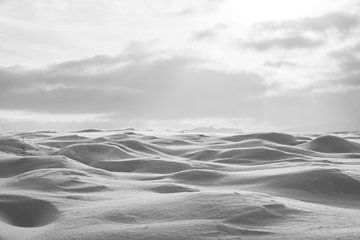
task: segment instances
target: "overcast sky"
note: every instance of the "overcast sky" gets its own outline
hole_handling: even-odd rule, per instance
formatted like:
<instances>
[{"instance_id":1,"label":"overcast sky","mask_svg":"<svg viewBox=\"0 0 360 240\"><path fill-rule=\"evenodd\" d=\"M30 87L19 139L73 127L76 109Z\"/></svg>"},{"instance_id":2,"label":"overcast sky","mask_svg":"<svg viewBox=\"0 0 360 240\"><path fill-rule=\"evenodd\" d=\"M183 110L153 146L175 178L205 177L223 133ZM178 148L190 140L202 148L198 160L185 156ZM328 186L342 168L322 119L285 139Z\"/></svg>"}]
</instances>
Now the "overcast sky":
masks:
<instances>
[{"instance_id":1,"label":"overcast sky","mask_svg":"<svg viewBox=\"0 0 360 240\"><path fill-rule=\"evenodd\" d=\"M83 128L102 128L106 129L126 127L176 129L206 126L239 128L250 131L292 129L347 130L360 129L360 1L332 0L304 0L300 1L278 0L255 0L249 1L227 0L73 0L0 0L0 130L78 129Z\"/></svg>"}]
</instances>

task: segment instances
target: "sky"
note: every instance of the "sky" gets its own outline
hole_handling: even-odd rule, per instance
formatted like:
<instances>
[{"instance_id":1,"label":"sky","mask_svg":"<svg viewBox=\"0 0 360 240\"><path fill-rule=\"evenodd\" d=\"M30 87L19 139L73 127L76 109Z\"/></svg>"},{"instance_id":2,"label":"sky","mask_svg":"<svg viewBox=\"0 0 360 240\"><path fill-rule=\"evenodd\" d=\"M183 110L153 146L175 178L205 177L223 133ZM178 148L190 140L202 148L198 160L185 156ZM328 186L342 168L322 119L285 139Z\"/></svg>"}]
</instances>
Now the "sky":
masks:
<instances>
[{"instance_id":1,"label":"sky","mask_svg":"<svg viewBox=\"0 0 360 240\"><path fill-rule=\"evenodd\" d=\"M226 0L0 0L0 131L61 130L83 129L87 128L114 129L129 127L144 129L186 129L203 126L237 128L247 131L278 131L282 130L321 131L360 130L360 0L304 0L300 1L278 0L254 0L250 1Z\"/></svg>"}]
</instances>

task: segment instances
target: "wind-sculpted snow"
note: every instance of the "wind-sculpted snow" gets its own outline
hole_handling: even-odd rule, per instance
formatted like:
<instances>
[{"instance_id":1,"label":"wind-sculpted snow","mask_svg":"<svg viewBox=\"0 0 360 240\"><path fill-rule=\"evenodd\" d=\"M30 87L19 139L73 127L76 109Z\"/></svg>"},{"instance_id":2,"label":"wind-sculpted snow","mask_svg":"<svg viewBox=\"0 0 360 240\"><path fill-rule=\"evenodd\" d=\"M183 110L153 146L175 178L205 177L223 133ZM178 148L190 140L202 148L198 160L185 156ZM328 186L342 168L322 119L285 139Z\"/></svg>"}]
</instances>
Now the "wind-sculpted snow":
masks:
<instances>
[{"instance_id":1,"label":"wind-sculpted snow","mask_svg":"<svg viewBox=\"0 0 360 240\"><path fill-rule=\"evenodd\" d=\"M106 239L310 239L360 239L360 147L358 135L347 132L321 136L315 135L293 135L282 133L260 133L231 135L187 133L157 133L153 131L137 131L133 129L110 131L88 129L83 131L58 133L49 131L3 134L0 139L0 239L18 240L27 239Z\"/></svg>"},{"instance_id":2,"label":"wind-sculpted snow","mask_svg":"<svg viewBox=\"0 0 360 240\"><path fill-rule=\"evenodd\" d=\"M322 136L314 139L308 142L303 144L303 148L319 152L330 153L360 153L360 144L335 136L327 135L329 136Z\"/></svg>"}]
</instances>

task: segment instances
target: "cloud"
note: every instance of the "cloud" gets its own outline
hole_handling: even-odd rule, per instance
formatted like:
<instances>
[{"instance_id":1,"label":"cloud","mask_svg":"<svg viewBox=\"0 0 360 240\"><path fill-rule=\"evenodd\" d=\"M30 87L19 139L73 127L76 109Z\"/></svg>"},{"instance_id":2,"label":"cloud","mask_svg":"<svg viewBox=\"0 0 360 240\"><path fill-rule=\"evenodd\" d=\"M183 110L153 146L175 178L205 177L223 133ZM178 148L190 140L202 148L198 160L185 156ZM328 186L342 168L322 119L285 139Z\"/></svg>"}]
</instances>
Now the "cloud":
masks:
<instances>
[{"instance_id":1,"label":"cloud","mask_svg":"<svg viewBox=\"0 0 360 240\"><path fill-rule=\"evenodd\" d=\"M360 73L360 44L357 44L350 46L334 51L330 53L330 57L334 58L339 64L340 67L343 72L352 73Z\"/></svg>"},{"instance_id":2,"label":"cloud","mask_svg":"<svg viewBox=\"0 0 360 240\"><path fill-rule=\"evenodd\" d=\"M60 72L63 74L67 73L72 74L85 74L90 75L92 74L108 72L112 70L116 70L130 63L142 61L143 62L149 60L153 57L153 53L149 50L156 41L155 40L144 43L138 42L132 42L129 44L127 46L120 55L115 56L103 55L97 55L85 59L81 59L73 60L55 64L48 66L49 70L53 72Z\"/></svg>"},{"instance_id":3,"label":"cloud","mask_svg":"<svg viewBox=\"0 0 360 240\"><path fill-rule=\"evenodd\" d=\"M350 91L352 88L356 88L360 86L360 44L356 43L349 46L344 47L334 51L330 52L329 55L335 62L339 68L336 73L329 76L328 84L330 84L337 87L337 89Z\"/></svg>"},{"instance_id":4,"label":"cloud","mask_svg":"<svg viewBox=\"0 0 360 240\"><path fill-rule=\"evenodd\" d=\"M360 19L359 15L348 11L339 11L335 12L331 12L320 16L274 21L258 22L253 25L251 31L252 40L247 40L243 46L260 51L265 51L273 48L290 50L293 49L313 49L321 47L326 44L335 42L345 38L353 38L356 32L360 27Z\"/></svg>"},{"instance_id":5,"label":"cloud","mask_svg":"<svg viewBox=\"0 0 360 240\"><path fill-rule=\"evenodd\" d=\"M294 63L289 61L283 60L278 60L276 61L268 61L264 63L264 66L269 67L275 68L288 67L294 67L298 65Z\"/></svg>"},{"instance_id":6,"label":"cloud","mask_svg":"<svg viewBox=\"0 0 360 240\"><path fill-rule=\"evenodd\" d=\"M340 33L345 34L349 33L352 30L359 27L360 22L360 18L358 14L354 14L345 12L332 12L316 17L309 17L297 19L293 19L281 21L272 21L260 23L256 25L256 27L266 31L276 31L299 32L306 32L323 33L329 30L334 30Z\"/></svg>"},{"instance_id":7,"label":"cloud","mask_svg":"<svg viewBox=\"0 0 360 240\"><path fill-rule=\"evenodd\" d=\"M217 33L212 29L204 29L206 30L199 31L194 33L192 39L197 41L206 40L212 40L216 38L217 37Z\"/></svg>"},{"instance_id":8,"label":"cloud","mask_svg":"<svg viewBox=\"0 0 360 240\"><path fill-rule=\"evenodd\" d=\"M210 13L215 11L218 10L223 2L227 1L225 0L203 0L205 1L201 1L200 4L196 3L197 4L192 3L190 6L182 8L183 9L173 12L174 17L175 16L186 16L194 14L203 13Z\"/></svg>"},{"instance_id":9,"label":"cloud","mask_svg":"<svg viewBox=\"0 0 360 240\"><path fill-rule=\"evenodd\" d=\"M222 30L226 29L228 27L224 24L216 24L216 25L193 33L192 38L192 40L197 41L209 40L213 40L217 38L220 34Z\"/></svg>"},{"instance_id":10,"label":"cloud","mask_svg":"<svg viewBox=\"0 0 360 240\"><path fill-rule=\"evenodd\" d=\"M313 131L334 131L334 129L351 130L357 130L360 126L360 113L358 109L358 104L360 100L360 89L352 88L352 91L330 91L316 92L314 87L293 91L288 91L286 95L273 96L267 99L264 116L266 114L268 122L276 122L281 125L290 124L288 125L309 127L309 125L318 126L318 128L313 128ZM324 89L327 87L323 85L322 87L316 89Z\"/></svg>"},{"instance_id":11,"label":"cloud","mask_svg":"<svg viewBox=\"0 0 360 240\"><path fill-rule=\"evenodd\" d=\"M244 43L243 45L245 48L249 48L254 49L258 51L265 51L273 49L284 49L288 50L295 49L311 49L319 47L323 45L325 41L321 40L313 39L305 37L298 35L294 35L296 36L287 36L277 37L260 40L249 41Z\"/></svg>"},{"instance_id":12,"label":"cloud","mask_svg":"<svg viewBox=\"0 0 360 240\"><path fill-rule=\"evenodd\" d=\"M22 111L58 114L101 114L108 115L115 119L126 119L141 118L148 119L186 117L222 116L243 115L247 116L253 114L252 103L266 91L266 86L262 78L257 74L245 72L229 72L205 68L206 61L201 59L177 56L163 58L150 53L144 57L135 57L126 53L116 56L97 56L85 59L60 63L42 69L0 68L0 110Z\"/></svg>"},{"instance_id":13,"label":"cloud","mask_svg":"<svg viewBox=\"0 0 360 240\"><path fill-rule=\"evenodd\" d=\"M211 121L221 127L221 124L229 124L229 119L234 119L233 125L256 129L260 126L267 126L266 129L276 126L292 126L301 125L304 119L310 119L312 123L319 124L324 121L336 124L347 119L360 119L360 115L354 110L359 98L360 89L349 92L337 92L331 91L315 92L316 86L296 91L288 91L286 95L266 96L267 92L275 86L266 84L265 80L257 74L243 71L231 72L207 67L207 61L198 58L179 56L159 56L154 53L144 52L138 57L125 53L114 56L99 56L60 63L43 68L27 69L20 67L0 68L0 121L3 126L23 126L30 121L35 121L31 128L41 129L51 127L68 129L92 127L109 128L124 126L141 126L149 128L166 124L168 128L175 126L179 128L191 122L202 124ZM346 100L351 101L349 109L343 109ZM5 121L8 115L13 117L11 123ZM356 121L350 126L358 126ZM323 83L318 89L325 88ZM136 49L141 53L141 48ZM95 74L93 68L97 69Z\"/></svg>"}]
</instances>

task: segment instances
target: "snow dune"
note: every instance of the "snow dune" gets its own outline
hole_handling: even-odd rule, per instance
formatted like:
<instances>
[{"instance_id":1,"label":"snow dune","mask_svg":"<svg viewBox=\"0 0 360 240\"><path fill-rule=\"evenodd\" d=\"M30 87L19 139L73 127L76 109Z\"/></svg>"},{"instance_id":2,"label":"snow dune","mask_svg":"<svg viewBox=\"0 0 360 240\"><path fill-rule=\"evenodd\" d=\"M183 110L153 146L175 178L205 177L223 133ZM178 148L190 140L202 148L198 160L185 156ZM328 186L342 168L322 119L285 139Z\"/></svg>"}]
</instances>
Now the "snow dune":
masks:
<instances>
[{"instance_id":1,"label":"snow dune","mask_svg":"<svg viewBox=\"0 0 360 240\"><path fill-rule=\"evenodd\" d=\"M133 129L106 131L88 129L75 132L35 132L4 134L0 136L0 239L106 239L313 239L360 239L360 167L360 146L357 135L347 132L321 136L305 136L282 133L261 133L228 135L216 133L199 134L190 132L169 134L137 131Z\"/></svg>"}]
</instances>

